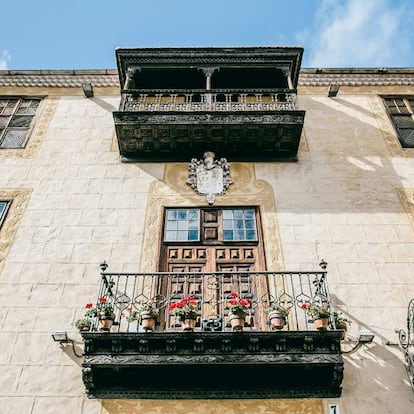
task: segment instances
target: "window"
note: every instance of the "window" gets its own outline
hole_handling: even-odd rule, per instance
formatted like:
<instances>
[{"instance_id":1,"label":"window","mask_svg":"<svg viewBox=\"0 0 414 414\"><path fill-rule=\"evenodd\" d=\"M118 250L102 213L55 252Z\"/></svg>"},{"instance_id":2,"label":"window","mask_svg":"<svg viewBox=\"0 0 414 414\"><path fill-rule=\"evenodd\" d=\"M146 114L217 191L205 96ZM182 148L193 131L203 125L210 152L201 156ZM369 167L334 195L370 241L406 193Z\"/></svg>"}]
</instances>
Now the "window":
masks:
<instances>
[{"instance_id":1,"label":"window","mask_svg":"<svg viewBox=\"0 0 414 414\"><path fill-rule=\"evenodd\" d=\"M9 207L11 203L10 201L1 201L0 199L0 229L4 221Z\"/></svg>"},{"instance_id":2,"label":"window","mask_svg":"<svg viewBox=\"0 0 414 414\"><path fill-rule=\"evenodd\" d=\"M0 148L5 149L22 148L25 146L28 136L29 131L33 123L33 119L40 102L40 98L34 98L2 97L0 100Z\"/></svg>"},{"instance_id":3,"label":"window","mask_svg":"<svg viewBox=\"0 0 414 414\"><path fill-rule=\"evenodd\" d=\"M169 242L186 242L191 241L195 242L210 241L212 242L217 241L234 242L239 241L257 241L256 214L255 208L231 208L215 209L211 208L199 209L192 208L186 209L178 208L166 209L165 220L165 226L164 241Z\"/></svg>"},{"instance_id":4,"label":"window","mask_svg":"<svg viewBox=\"0 0 414 414\"><path fill-rule=\"evenodd\" d=\"M403 148L414 148L414 97L400 96L396 97L384 97L384 102L398 134L398 137Z\"/></svg>"}]
</instances>

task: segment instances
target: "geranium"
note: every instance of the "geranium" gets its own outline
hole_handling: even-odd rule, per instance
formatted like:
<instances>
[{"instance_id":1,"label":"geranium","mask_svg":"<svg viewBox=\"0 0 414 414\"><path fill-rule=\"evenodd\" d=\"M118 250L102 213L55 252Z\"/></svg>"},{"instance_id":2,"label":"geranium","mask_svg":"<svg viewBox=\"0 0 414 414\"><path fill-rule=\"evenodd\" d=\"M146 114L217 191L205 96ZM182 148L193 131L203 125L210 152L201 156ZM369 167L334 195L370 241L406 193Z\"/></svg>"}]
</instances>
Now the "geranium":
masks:
<instances>
[{"instance_id":1,"label":"geranium","mask_svg":"<svg viewBox=\"0 0 414 414\"><path fill-rule=\"evenodd\" d=\"M173 302L169 305L169 309L174 315L182 320L189 319L196 319L200 312L200 308L198 302L193 296L183 298L177 302Z\"/></svg>"},{"instance_id":2,"label":"geranium","mask_svg":"<svg viewBox=\"0 0 414 414\"><path fill-rule=\"evenodd\" d=\"M280 301L276 300L272 301L268 310L266 311L269 312L276 311L285 316L287 316L289 313L292 307L283 305L282 304Z\"/></svg>"},{"instance_id":3,"label":"geranium","mask_svg":"<svg viewBox=\"0 0 414 414\"><path fill-rule=\"evenodd\" d=\"M251 304L249 300L244 298L240 298L236 292L232 292L230 295L229 305L229 309L231 313L238 313L242 312L246 313Z\"/></svg>"},{"instance_id":4,"label":"geranium","mask_svg":"<svg viewBox=\"0 0 414 414\"><path fill-rule=\"evenodd\" d=\"M126 309L130 312L130 314L127 318L128 321L131 322L139 320L142 313L149 313L155 318L159 313L159 309L155 306L157 305L156 298L151 298L151 299L142 303L138 310L133 310L131 306Z\"/></svg>"},{"instance_id":5,"label":"geranium","mask_svg":"<svg viewBox=\"0 0 414 414\"><path fill-rule=\"evenodd\" d=\"M311 303L313 304L307 303L303 303L301 306L302 309L306 310L307 314L313 319L324 318L329 318L331 314L331 310L330 303L329 301L326 301L321 304Z\"/></svg>"},{"instance_id":6,"label":"geranium","mask_svg":"<svg viewBox=\"0 0 414 414\"><path fill-rule=\"evenodd\" d=\"M96 306L95 308L92 303L88 303L84 306L87 310L85 313L85 317L89 318L98 316L101 317L113 317L114 312L112 304L108 303L107 299L104 297L100 297Z\"/></svg>"}]
</instances>

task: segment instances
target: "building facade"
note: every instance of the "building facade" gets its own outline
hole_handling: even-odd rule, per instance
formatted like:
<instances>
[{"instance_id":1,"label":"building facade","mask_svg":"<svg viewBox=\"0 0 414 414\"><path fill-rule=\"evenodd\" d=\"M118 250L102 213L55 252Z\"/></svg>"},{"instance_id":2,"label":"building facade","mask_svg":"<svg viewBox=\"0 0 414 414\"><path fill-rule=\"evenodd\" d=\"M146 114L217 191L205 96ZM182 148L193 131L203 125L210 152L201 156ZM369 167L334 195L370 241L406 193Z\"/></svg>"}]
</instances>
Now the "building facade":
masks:
<instances>
[{"instance_id":1,"label":"building facade","mask_svg":"<svg viewBox=\"0 0 414 414\"><path fill-rule=\"evenodd\" d=\"M117 49L117 70L87 71L0 71L0 412L45 413L240 413L245 412L330 414L383 413L410 413L414 407L414 398L404 354L412 358L412 309L408 306L414 295L414 167L414 69L301 69L302 48L241 48ZM305 307L315 305L330 307L327 330L318 330ZM195 304L195 327L185 332L184 319L173 314L186 301ZM269 309L275 303L290 310L279 330L270 324ZM232 327L232 305L245 300L244 328ZM150 303L157 312L155 328L143 328L142 305ZM75 323L86 315L92 324L81 334ZM336 325L333 310L347 319L347 331ZM59 345L50 335L63 331L70 338ZM376 337L368 344L357 341L371 333Z\"/></svg>"}]
</instances>

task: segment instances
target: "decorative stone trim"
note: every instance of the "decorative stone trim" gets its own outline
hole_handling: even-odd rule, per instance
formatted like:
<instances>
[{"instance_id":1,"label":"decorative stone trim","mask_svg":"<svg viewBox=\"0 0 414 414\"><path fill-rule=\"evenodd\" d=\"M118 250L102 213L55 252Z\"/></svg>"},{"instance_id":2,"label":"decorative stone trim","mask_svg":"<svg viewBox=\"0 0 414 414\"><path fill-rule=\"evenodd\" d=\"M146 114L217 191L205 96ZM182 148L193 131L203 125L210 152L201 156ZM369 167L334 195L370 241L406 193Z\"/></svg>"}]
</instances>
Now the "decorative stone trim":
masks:
<instances>
[{"instance_id":1,"label":"decorative stone trim","mask_svg":"<svg viewBox=\"0 0 414 414\"><path fill-rule=\"evenodd\" d=\"M133 400L105 399L101 401L102 407L102 414L106 414L143 413L155 412L159 414L182 414L229 413L235 414L254 413L290 413L313 414L324 414L324 407L322 399L294 399L272 400L228 400L224 399L220 400L182 400L178 401L146 400L133 401Z\"/></svg>"},{"instance_id":2,"label":"decorative stone trim","mask_svg":"<svg viewBox=\"0 0 414 414\"><path fill-rule=\"evenodd\" d=\"M152 272L156 270L159 257L160 232L159 230L162 226L162 212L164 207L177 207L181 206L192 207L208 206L205 197L196 195L186 183L188 176L187 163L166 164L163 180L153 181L149 190L147 212L144 228L145 230L140 269L141 272ZM230 163L233 182L226 194L222 196L217 196L215 206L249 206L256 205L260 206L263 231L263 241L265 252L267 268L276 271L282 269L282 260L281 245L278 228L276 207L272 188L268 183L262 180L256 180L253 163Z\"/></svg>"},{"instance_id":3,"label":"decorative stone trim","mask_svg":"<svg viewBox=\"0 0 414 414\"><path fill-rule=\"evenodd\" d=\"M406 212L413 227L414 227L414 189L398 188L395 191L399 199L401 204Z\"/></svg>"},{"instance_id":4,"label":"decorative stone trim","mask_svg":"<svg viewBox=\"0 0 414 414\"><path fill-rule=\"evenodd\" d=\"M24 158L34 158L36 155L45 134L48 126L54 114L58 101L58 97L46 97L41 101L37 112L34 118L34 125L30 131L26 146L24 148L12 149L0 149L0 159L4 159L13 157Z\"/></svg>"},{"instance_id":5,"label":"decorative stone trim","mask_svg":"<svg viewBox=\"0 0 414 414\"><path fill-rule=\"evenodd\" d=\"M377 122L380 130L389 149L392 155L392 156L409 157L414 157L414 148L402 148L396 132L387 114L381 98L380 96L369 96L368 99L372 109L372 111Z\"/></svg>"},{"instance_id":6,"label":"decorative stone trim","mask_svg":"<svg viewBox=\"0 0 414 414\"><path fill-rule=\"evenodd\" d=\"M0 189L0 199L5 200L10 200L11 202L7 215L0 230L0 273L4 265L5 260L9 251L17 230L19 222L23 215L24 211L32 190L30 189Z\"/></svg>"}]
</instances>

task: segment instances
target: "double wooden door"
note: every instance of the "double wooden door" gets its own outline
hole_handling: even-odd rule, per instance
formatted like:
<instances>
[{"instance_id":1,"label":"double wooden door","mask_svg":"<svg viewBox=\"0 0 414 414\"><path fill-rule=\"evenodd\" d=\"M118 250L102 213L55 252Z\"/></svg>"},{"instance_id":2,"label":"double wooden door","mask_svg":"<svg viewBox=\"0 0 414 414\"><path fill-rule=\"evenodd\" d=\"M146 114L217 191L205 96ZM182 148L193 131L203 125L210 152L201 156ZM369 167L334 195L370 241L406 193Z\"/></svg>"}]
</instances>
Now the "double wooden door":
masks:
<instances>
[{"instance_id":1,"label":"double wooden door","mask_svg":"<svg viewBox=\"0 0 414 414\"><path fill-rule=\"evenodd\" d=\"M230 214L227 210L223 215L223 209L199 209L199 239L196 243L177 241L163 241L161 248L160 267L159 271L171 273L163 283L163 290L167 297L179 299L183 297L194 296L202 302L201 318L198 322L199 328L208 329L219 321L218 325L224 330L228 324L228 304L231 292L236 292L240 297L249 299L252 303L249 315L246 319L246 327L257 329L260 324L255 313L255 304L261 291L257 277L253 273L264 269L264 259L260 234L260 223L256 209L254 209L254 223L255 237L244 234L245 238L250 237L250 240L223 240L233 238L223 223ZM167 327L180 327L180 321L168 314L167 321ZM246 215L244 226L251 227L250 219L252 215L250 211ZM241 227L243 223L235 218L234 222ZM232 209L233 214L238 209Z\"/></svg>"}]
</instances>

